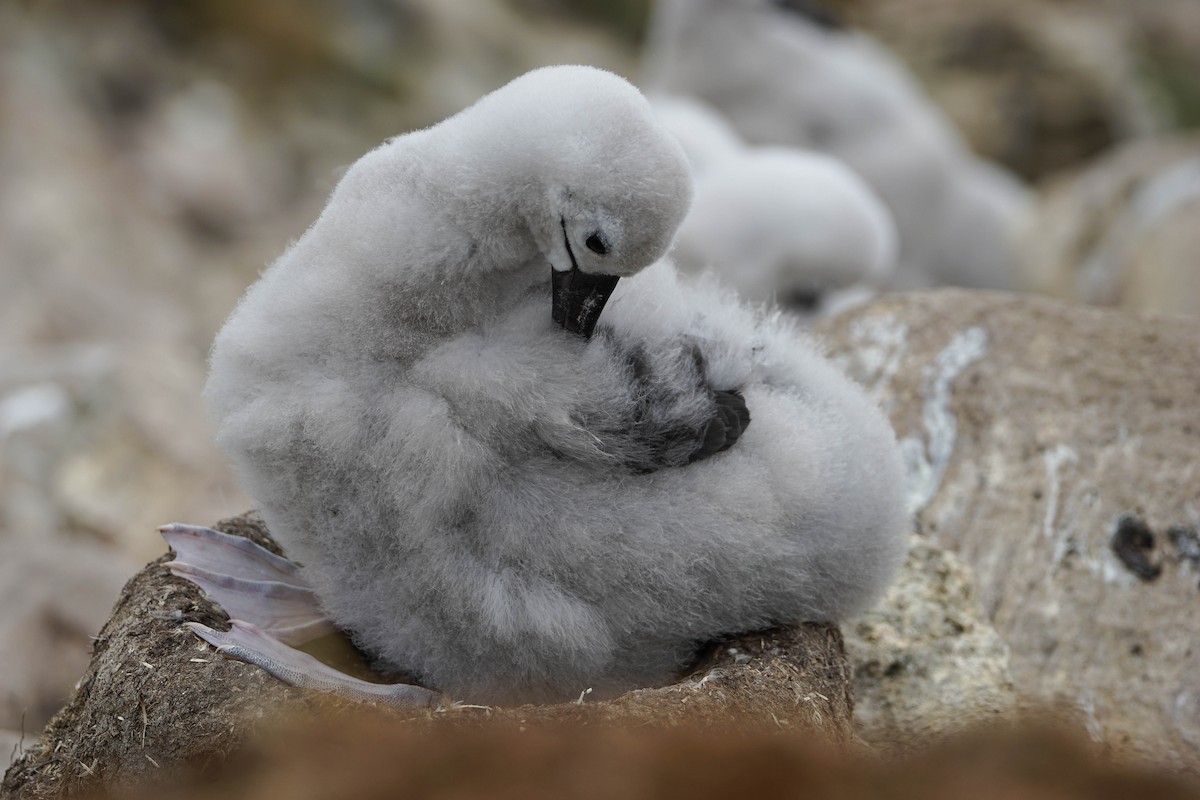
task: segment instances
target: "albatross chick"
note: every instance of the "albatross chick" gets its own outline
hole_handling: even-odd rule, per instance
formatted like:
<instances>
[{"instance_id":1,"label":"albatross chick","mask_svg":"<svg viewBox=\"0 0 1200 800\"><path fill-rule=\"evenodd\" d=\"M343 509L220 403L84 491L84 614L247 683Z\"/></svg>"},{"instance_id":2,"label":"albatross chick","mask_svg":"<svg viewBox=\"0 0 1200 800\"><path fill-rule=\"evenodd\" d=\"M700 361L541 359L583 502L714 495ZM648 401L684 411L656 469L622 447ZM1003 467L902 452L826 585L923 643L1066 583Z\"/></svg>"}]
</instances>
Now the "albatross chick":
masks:
<instances>
[{"instance_id":1,"label":"albatross chick","mask_svg":"<svg viewBox=\"0 0 1200 800\"><path fill-rule=\"evenodd\" d=\"M791 621L840 619L875 599L893 574L905 549L899 462L891 428L865 395L828 365L785 321L748 309L712 285L680 285L663 257L688 207L692 188L686 159L635 87L608 72L586 67L554 67L529 72L438 125L392 139L358 160L340 181L319 219L251 287L216 339L206 393L224 446L274 536L302 568L195 528L168 526L177 571L198 581L245 620L226 632L197 627L199 635L287 680L407 705L437 702L438 692L478 703L553 701L670 682L705 640ZM323 631L331 619L384 671L413 676L425 687L365 684L324 667L290 647Z\"/></svg>"}]
</instances>

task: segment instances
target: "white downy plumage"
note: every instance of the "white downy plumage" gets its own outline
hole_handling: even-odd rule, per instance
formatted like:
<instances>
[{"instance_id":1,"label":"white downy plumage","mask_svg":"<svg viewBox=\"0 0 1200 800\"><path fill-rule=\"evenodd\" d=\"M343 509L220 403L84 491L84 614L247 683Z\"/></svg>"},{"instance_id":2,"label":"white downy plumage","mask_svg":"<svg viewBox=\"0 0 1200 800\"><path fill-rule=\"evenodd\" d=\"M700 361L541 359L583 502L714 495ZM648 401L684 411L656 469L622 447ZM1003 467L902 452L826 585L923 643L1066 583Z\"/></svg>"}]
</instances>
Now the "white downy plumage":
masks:
<instances>
[{"instance_id":1,"label":"white downy plumage","mask_svg":"<svg viewBox=\"0 0 1200 800\"><path fill-rule=\"evenodd\" d=\"M731 158L735 158L745 152L746 144L730 124L708 105L694 98L677 95L651 94L648 98L659 121L668 132L678 140L692 168L693 175L702 174L716 165Z\"/></svg>"},{"instance_id":2,"label":"white downy plumage","mask_svg":"<svg viewBox=\"0 0 1200 800\"><path fill-rule=\"evenodd\" d=\"M677 235L672 260L684 273L699 274L710 271L750 302L774 302L806 322L869 297L886 285L895 266L897 235L891 213L866 182L840 161L820 153L792 148L746 146L711 107L693 99L674 96L652 96L651 102L661 122L680 142L693 167L696 183L693 204Z\"/></svg>"},{"instance_id":3,"label":"white downy plumage","mask_svg":"<svg viewBox=\"0 0 1200 800\"><path fill-rule=\"evenodd\" d=\"M763 317L709 284L680 285L662 257L689 204L687 161L637 90L616 76L584 66L532 71L437 126L390 140L351 166L316 223L253 285L216 340L207 392L220 437L276 538L303 568L328 614L382 667L405 671L459 699L487 702L551 700L667 682L705 639L793 620L839 620L881 594L903 555L905 526L897 449L889 425L872 403L778 316ZM580 335L551 320L551 270L556 277L623 276L594 334ZM730 418L732 390L740 391L753 422Z\"/></svg>"},{"instance_id":4,"label":"white downy plumage","mask_svg":"<svg viewBox=\"0 0 1200 800\"><path fill-rule=\"evenodd\" d=\"M909 76L906 69L879 44L862 35L826 26L784 3L767 0L658 0L646 54L645 85L649 91L691 95L715 107L750 144L792 146L821 151L846 162L876 190L895 217L901 245L893 283L897 289L946 284L999 289L1013 288L1017 277L1019 232L1030 210L1031 194L1015 177L972 156L949 122Z\"/></svg>"}]
</instances>

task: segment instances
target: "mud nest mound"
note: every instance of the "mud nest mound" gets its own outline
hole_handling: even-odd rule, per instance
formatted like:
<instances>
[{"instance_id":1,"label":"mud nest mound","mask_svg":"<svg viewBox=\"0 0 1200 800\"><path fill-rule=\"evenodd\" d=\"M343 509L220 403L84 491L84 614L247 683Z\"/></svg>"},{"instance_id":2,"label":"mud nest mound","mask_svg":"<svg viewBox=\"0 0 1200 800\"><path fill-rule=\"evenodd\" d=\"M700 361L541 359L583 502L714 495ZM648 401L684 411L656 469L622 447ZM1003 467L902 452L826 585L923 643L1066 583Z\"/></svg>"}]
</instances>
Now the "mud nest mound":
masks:
<instances>
[{"instance_id":1,"label":"mud nest mound","mask_svg":"<svg viewBox=\"0 0 1200 800\"><path fill-rule=\"evenodd\" d=\"M71 701L50 722L38 742L9 767L0 792L6 799L57 797L144 783L218 766L243 747L261 729L288 715L354 711L354 706L322 694L288 687L257 667L225 658L191 634L182 623L195 621L224 629L228 618L197 586L174 576L162 565L171 557L166 554L128 581L95 643L91 661ZM649 726L736 729L774 729L807 733L835 745L853 740L851 678L838 628L822 624L802 624L714 642L706 648L694 668L673 685L632 691L612 699L505 708L482 707L450 703L440 709L384 712L403 725L517 725L524 728L565 723L635 727ZM216 527L280 552L260 518L249 514L222 521Z\"/></svg>"}]
</instances>

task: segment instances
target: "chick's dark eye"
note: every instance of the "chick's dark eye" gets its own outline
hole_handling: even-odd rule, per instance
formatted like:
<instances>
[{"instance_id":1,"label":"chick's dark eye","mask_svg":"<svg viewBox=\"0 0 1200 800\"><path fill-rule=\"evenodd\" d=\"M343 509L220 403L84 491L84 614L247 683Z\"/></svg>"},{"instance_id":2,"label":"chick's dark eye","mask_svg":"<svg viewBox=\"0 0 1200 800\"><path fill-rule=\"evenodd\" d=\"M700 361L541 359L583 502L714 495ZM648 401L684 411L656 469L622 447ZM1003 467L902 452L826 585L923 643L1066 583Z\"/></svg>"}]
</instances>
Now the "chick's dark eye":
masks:
<instances>
[{"instance_id":1,"label":"chick's dark eye","mask_svg":"<svg viewBox=\"0 0 1200 800\"><path fill-rule=\"evenodd\" d=\"M600 238L599 234L593 233L586 238L585 245L591 251L599 255L607 255L608 249L604 241Z\"/></svg>"}]
</instances>

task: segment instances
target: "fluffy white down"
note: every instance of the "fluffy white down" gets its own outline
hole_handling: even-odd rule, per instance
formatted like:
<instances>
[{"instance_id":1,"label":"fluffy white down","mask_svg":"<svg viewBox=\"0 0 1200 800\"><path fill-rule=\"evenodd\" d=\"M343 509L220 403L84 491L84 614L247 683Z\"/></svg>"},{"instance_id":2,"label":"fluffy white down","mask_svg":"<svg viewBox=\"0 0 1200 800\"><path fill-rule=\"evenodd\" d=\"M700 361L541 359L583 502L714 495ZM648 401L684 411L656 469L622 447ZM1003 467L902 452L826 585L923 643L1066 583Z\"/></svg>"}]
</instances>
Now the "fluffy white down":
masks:
<instances>
[{"instance_id":1,"label":"fluffy white down","mask_svg":"<svg viewBox=\"0 0 1200 800\"><path fill-rule=\"evenodd\" d=\"M878 43L850 31L826 29L793 10L767 0L658 0L645 57L645 85L652 92L685 94L699 98L719 110L746 141L758 145L784 145L815 149L844 161L872 186L894 215L900 238L900 254L892 285L902 288L947 284L996 289L1014 288L1019 258L1019 228L1031 206L1031 194L1019 181L993 167L983 169L948 121L913 80L904 66Z\"/></svg>"},{"instance_id":2,"label":"fluffy white down","mask_svg":"<svg viewBox=\"0 0 1200 800\"><path fill-rule=\"evenodd\" d=\"M695 201L678 234L674 258L679 267L694 274L710 268L749 301L760 302L777 298L785 303L792 294L808 294L819 298L856 285L881 287L890 276L896 256L896 231L891 215L869 186L845 165L827 156L782 148L753 148L723 160L697 176Z\"/></svg>"},{"instance_id":3,"label":"fluffy white down","mask_svg":"<svg viewBox=\"0 0 1200 800\"><path fill-rule=\"evenodd\" d=\"M746 149L745 143L729 124L708 105L688 97L661 94L648 96L657 117L666 130L678 140L691 165L694 174L700 174L726 159L737 156Z\"/></svg>"},{"instance_id":4,"label":"fluffy white down","mask_svg":"<svg viewBox=\"0 0 1200 800\"><path fill-rule=\"evenodd\" d=\"M672 261L685 273L712 272L750 302L776 302L801 320L811 320L870 298L889 282L895 267L898 245L894 217L869 185L843 162L814 151L782 147L748 147L714 109L695 98L659 94L649 98L660 122L681 144L697 179L694 202L677 235Z\"/></svg>"},{"instance_id":5,"label":"fluffy white down","mask_svg":"<svg viewBox=\"0 0 1200 800\"><path fill-rule=\"evenodd\" d=\"M590 341L566 332L550 321L549 263L563 256L565 233L581 269L630 276L661 257L689 204L687 162L638 92L616 76L579 66L531 72L436 127L394 139L361 159L345 176L320 218L251 288L216 340L206 392L225 446L277 539L304 568L329 612L382 666L409 673L457 698L490 703L566 699L589 687L603 693L669 681L704 639L785 621L844 618L880 594L902 558L904 530L899 459L890 426L863 393L832 369L784 320L757 316L711 285L681 286L665 261L622 281ZM742 389L754 420L732 449L684 467L656 464L684 432L697 430L713 415L712 389ZM613 247L606 257L583 252L579 235L599 225Z\"/></svg>"}]
</instances>

